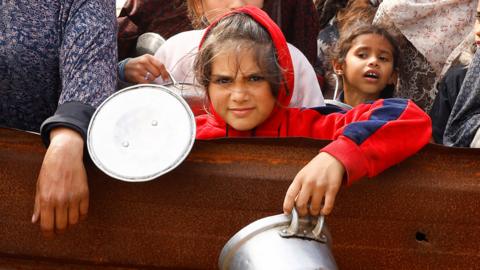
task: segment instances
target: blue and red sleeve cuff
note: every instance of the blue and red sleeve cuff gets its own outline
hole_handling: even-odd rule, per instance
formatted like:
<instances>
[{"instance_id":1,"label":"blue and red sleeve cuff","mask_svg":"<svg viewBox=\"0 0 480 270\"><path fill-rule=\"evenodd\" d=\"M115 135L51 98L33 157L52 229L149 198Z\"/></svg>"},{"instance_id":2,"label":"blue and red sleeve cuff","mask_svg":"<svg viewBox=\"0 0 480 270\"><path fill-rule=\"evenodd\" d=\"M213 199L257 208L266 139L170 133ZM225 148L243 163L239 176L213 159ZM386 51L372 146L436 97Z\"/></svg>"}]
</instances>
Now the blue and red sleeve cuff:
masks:
<instances>
[{"instance_id":1,"label":"blue and red sleeve cuff","mask_svg":"<svg viewBox=\"0 0 480 270\"><path fill-rule=\"evenodd\" d=\"M358 145L351 140L344 136L340 136L340 137L326 146L319 151L321 152L325 152L331 155L341 162L345 169L346 174L345 183L348 186L352 184L363 177L367 175L368 171L368 163Z\"/></svg>"}]
</instances>

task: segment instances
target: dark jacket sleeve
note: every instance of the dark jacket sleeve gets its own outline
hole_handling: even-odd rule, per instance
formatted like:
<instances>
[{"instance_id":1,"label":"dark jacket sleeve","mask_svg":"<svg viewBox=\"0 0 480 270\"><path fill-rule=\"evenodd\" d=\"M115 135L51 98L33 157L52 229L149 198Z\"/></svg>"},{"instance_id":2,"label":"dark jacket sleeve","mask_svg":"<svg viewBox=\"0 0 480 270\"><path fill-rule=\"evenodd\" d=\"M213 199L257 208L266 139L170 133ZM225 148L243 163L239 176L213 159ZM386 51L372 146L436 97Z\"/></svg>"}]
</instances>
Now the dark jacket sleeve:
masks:
<instances>
[{"instance_id":1,"label":"dark jacket sleeve","mask_svg":"<svg viewBox=\"0 0 480 270\"><path fill-rule=\"evenodd\" d=\"M431 110L429 114L432 120L432 135L436 143L441 144L443 143L443 137L448 119L451 113L453 105L454 105L467 71L467 67L462 66L460 67L454 67L449 70L437 86L438 92Z\"/></svg>"},{"instance_id":2,"label":"dark jacket sleeve","mask_svg":"<svg viewBox=\"0 0 480 270\"><path fill-rule=\"evenodd\" d=\"M58 107L55 115L45 120L41 128L42 137L47 145L49 144L49 133L52 128L59 126L69 127L79 132L86 140L86 132L91 116L98 105L115 91L116 83L117 52L116 43L116 28L115 1L91 0L66 1L65 7L60 14L60 19L62 26L62 43L60 49L60 70L61 90Z\"/></svg>"}]
</instances>

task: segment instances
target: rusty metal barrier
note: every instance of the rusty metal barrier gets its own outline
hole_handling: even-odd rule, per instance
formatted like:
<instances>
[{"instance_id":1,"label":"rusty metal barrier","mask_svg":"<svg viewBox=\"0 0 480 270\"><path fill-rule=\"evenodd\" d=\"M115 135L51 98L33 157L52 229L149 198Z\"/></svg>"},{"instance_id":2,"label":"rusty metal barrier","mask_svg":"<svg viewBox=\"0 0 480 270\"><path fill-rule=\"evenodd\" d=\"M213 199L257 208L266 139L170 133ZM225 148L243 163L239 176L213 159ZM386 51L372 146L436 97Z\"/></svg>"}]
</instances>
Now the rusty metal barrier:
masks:
<instances>
[{"instance_id":1,"label":"rusty metal barrier","mask_svg":"<svg viewBox=\"0 0 480 270\"><path fill-rule=\"evenodd\" d=\"M177 169L154 181L143 183L126 183L109 178L89 163L87 167L90 189L90 207L88 219L52 239L44 239L37 225L30 224L36 180L45 150L38 135L7 129L0 129L0 268L15 269L133 269L143 268L176 269L192 268L215 269L220 249L234 233L254 220L281 212L284 195L289 184L299 169L311 159L326 142L299 138L281 139L234 139L197 142L187 160ZM456 149L433 145L429 145L416 155L372 179L366 179L340 191L333 213L327 219L333 238L333 251L340 269L474 269L480 265L480 151L473 149Z\"/></svg>"}]
</instances>

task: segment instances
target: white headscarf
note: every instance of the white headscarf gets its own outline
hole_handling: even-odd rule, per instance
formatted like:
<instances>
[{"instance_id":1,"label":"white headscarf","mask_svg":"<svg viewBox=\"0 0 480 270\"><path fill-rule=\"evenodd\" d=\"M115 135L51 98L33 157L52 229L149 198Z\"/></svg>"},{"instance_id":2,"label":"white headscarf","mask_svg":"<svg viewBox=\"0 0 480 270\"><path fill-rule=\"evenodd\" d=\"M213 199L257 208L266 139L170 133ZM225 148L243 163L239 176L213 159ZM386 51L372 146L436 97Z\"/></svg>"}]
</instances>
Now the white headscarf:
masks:
<instances>
[{"instance_id":1,"label":"white headscarf","mask_svg":"<svg viewBox=\"0 0 480 270\"><path fill-rule=\"evenodd\" d=\"M404 35L427 60L439 76L447 59L450 55L462 42L472 30L474 23L476 12L477 0L388 0L381 3L379 7L374 20L374 24L382 24L383 21L388 20Z\"/></svg>"}]
</instances>

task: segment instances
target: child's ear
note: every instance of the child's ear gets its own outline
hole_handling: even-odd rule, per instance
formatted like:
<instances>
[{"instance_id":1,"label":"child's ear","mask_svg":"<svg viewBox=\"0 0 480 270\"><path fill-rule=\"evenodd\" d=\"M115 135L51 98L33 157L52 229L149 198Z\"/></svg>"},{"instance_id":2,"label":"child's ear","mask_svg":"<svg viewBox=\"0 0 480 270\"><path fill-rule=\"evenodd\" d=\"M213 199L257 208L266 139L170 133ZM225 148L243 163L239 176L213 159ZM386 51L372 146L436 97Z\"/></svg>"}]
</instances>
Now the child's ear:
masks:
<instances>
[{"instance_id":1,"label":"child's ear","mask_svg":"<svg viewBox=\"0 0 480 270\"><path fill-rule=\"evenodd\" d=\"M398 73L395 69L392 73L392 75L391 75L389 80L387 84L389 84L396 85L398 78Z\"/></svg>"},{"instance_id":2,"label":"child's ear","mask_svg":"<svg viewBox=\"0 0 480 270\"><path fill-rule=\"evenodd\" d=\"M343 75L344 73L344 69L343 64L339 62L336 60L332 60L332 65L334 73L338 75Z\"/></svg>"}]
</instances>

